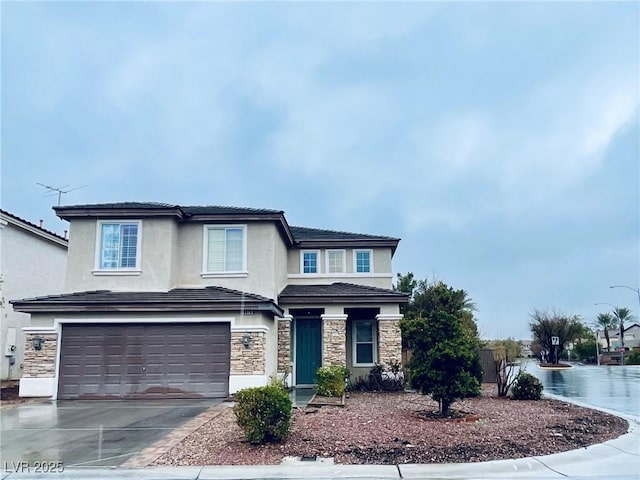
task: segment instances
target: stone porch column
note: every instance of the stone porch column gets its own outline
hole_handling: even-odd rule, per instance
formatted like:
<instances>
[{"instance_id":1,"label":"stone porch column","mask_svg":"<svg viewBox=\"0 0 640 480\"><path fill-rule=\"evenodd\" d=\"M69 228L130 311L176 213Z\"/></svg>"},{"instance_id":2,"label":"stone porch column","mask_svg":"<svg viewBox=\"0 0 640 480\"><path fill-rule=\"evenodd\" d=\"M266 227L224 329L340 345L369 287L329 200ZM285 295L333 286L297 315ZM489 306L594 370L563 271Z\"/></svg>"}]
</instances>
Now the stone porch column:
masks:
<instances>
[{"instance_id":1,"label":"stone porch column","mask_svg":"<svg viewBox=\"0 0 640 480\"><path fill-rule=\"evenodd\" d=\"M231 331L230 375L265 375L266 335L266 330L258 330L257 328L246 327L248 328L238 328L238 331ZM250 344L246 348L243 343L243 337L247 332L250 336Z\"/></svg>"},{"instance_id":2,"label":"stone porch column","mask_svg":"<svg viewBox=\"0 0 640 480\"><path fill-rule=\"evenodd\" d=\"M322 335L323 339L322 348L322 366L339 365L346 366L346 326L347 314L321 314L322 322Z\"/></svg>"},{"instance_id":3,"label":"stone porch column","mask_svg":"<svg viewBox=\"0 0 640 480\"><path fill-rule=\"evenodd\" d=\"M284 315L283 317L277 319L278 325L277 329L278 337L277 366L277 372L282 375L291 373L291 323L293 319L293 315Z\"/></svg>"},{"instance_id":4,"label":"stone porch column","mask_svg":"<svg viewBox=\"0 0 640 480\"><path fill-rule=\"evenodd\" d=\"M58 341L58 333L54 328L23 327L25 335L24 362L22 378L20 380L19 395L23 397L53 397L56 393L55 377ZM40 350L35 350L33 342L34 339L41 339Z\"/></svg>"},{"instance_id":5,"label":"stone porch column","mask_svg":"<svg viewBox=\"0 0 640 480\"><path fill-rule=\"evenodd\" d=\"M404 317L400 314L377 314L376 318L378 322L378 363L387 368L393 363L401 363L402 357L402 343L400 325L400 320Z\"/></svg>"}]
</instances>

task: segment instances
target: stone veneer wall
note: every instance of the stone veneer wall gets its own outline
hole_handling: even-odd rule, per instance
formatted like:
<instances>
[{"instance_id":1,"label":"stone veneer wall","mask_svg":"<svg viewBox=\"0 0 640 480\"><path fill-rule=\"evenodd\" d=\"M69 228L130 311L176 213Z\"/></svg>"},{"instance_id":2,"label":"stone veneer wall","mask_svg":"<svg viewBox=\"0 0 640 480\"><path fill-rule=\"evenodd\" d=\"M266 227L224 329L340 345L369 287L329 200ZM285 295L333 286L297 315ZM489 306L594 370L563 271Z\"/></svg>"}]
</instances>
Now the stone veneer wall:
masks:
<instances>
[{"instance_id":1,"label":"stone veneer wall","mask_svg":"<svg viewBox=\"0 0 640 480\"><path fill-rule=\"evenodd\" d=\"M283 318L278 319L278 348L277 371L279 373L286 373L290 371L291 357L291 317L286 316Z\"/></svg>"},{"instance_id":2,"label":"stone veneer wall","mask_svg":"<svg viewBox=\"0 0 640 480\"><path fill-rule=\"evenodd\" d=\"M346 366L346 323L347 315L322 315L322 330L323 339L322 354L322 366L339 365Z\"/></svg>"},{"instance_id":3,"label":"stone veneer wall","mask_svg":"<svg viewBox=\"0 0 640 480\"><path fill-rule=\"evenodd\" d=\"M402 359L402 343L399 319L379 319L378 324L378 363L387 367L392 363L400 363Z\"/></svg>"},{"instance_id":4,"label":"stone veneer wall","mask_svg":"<svg viewBox=\"0 0 640 480\"><path fill-rule=\"evenodd\" d=\"M57 333L26 333L25 338L23 377L32 378L51 378L55 377L57 349ZM44 340L41 350L34 350L32 343L32 338L39 337Z\"/></svg>"},{"instance_id":5,"label":"stone veneer wall","mask_svg":"<svg viewBox=\"0 0 640 480\"><path fill-rule=\"evenodd\" d=\"M250 344L248 348L243 345L242 340L243 332L231 332L231 347L230 370L231 375L256 375L265 374L266 337L264 332L250 332L251 337Z\"/></svg>"}]
</instances>

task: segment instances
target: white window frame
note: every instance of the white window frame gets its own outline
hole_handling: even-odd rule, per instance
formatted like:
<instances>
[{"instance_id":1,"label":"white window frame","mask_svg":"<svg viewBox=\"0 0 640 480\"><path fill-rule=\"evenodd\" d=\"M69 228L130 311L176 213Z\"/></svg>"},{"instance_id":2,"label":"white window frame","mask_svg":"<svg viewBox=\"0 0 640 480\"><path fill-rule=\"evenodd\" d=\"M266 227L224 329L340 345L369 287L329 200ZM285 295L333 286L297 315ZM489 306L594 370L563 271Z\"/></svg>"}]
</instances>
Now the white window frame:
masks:
<instances>
[{"instance_id":1,"label":"white window frame","mask_svg":"<svg viewBox=\"0 0 640 480\"><path fill-rule=\"evenodd\" d=\"M369 320L362 319L358 320L352 320L352 365L355 367L370 367L374 366L377 362L377 321L374 319ZM371 322L372 336L372 355L373 363L357 363L357 332L358 326L356 325L360 322Z\"/></svg>"},{"instance_id":2,"label":"white window frame","mask_svg":"<svg viewBox=\"0 0 640 480\"><path fill-rule=\"evenodd\" d=\"M353 273L357 275L370 275L374 273L373 262L373 249L353 249ZM364 252L369 253L369 267L370 267L368 272L357 272L357 254Z\"/></svg>"},{"instance_id":3,"label":"white window frame","mask_svg":"<svg viewBox=\"0 0 640 480\"><path fill-rule=\"evenodd\" d=\"M201 275L203 278L224 277L245 277L248 275L247 266L247 252L248 248L247 239L247 224L205 224L203 228L202 257L202 271ZM229 229L242 229L242 241L243 245L242 252L242 267L240 270L208 271L208 255L209 231L214 230L226 230Z\"/></svg>"},{"instance_id":4,"label":"white window frame","mask_svg":"<svg viewBox=\"0 0 640 480\"><path fill-rule=\"evenodd\" d=\"M95 246L94 269L92 272L95 275L140 275L140 269L142 253L141 245L142 245L142 220L120 219L110 219L108 220L98 220L96 224L96 237ZM102 236L103 225L112 225L137 225L136 252L136 263L135 267L126 267L102 268L101 264L102 256L102 245L103 241ZM118 259L118 263L121 258L121 251Z\"/></svg>"},{"instance_id":5,"label":"white window frame","mask_svg":"<svg viewBox=\"0 0 640 480\"><path fill-rule=\"evenodd\" d=\"M320 268L321 266L321 261L320 250L300 250L300 274L307 276L312 275L317 275L321 274ZM316 263L316 272L310 272L308 273L304 272L304 257L305 253L315 253L317 258Z\"/></svg>"},{"instance_id":6,"label":"white window frame","mask_svg":"<svg viewBox=\"0 0 640 480\"><path fill-rule=\"evenodd\" d=\"M325 272L327 275L338 274L342 274L346 273L346 250L342 249L329 249L325 251ZM335 272L330 272L330 257L332 253L337 253L341 254L342 258L342 270Z\"/></svg>"}]
</instances>

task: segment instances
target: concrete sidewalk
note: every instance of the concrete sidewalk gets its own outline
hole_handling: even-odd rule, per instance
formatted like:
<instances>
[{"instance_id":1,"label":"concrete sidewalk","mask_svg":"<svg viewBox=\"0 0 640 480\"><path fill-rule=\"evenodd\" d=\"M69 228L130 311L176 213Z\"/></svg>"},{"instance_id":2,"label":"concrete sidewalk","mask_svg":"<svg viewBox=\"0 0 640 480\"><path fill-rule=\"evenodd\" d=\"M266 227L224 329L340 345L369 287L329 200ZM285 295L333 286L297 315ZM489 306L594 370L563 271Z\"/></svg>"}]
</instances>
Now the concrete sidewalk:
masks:
<instances>
[{"instance_id":1,"label":"concrete sidewalk","mask_svg":"<svg viewBox=\"0 0 640 480\"><path fill-rule=\"evenodd\" d=\"M577 480L604 479L637 480L640 476L640 422L631 418L629 433L611 441L581 449L552 455L519 459L466 464L411 464L395 466L381 465L331 465L321 464L246 466L159 467L139 469L109 468L70 468L58 473L35 472L34 465L26 465L24 472L17 472L11 464L3 466L2 480L26 480L30 479L69 480L119 479L126 480L199 480L315 479L378 479L382 480L397 479L534 479L547 480L564 478Z\"/></svg>"}]
</instances>

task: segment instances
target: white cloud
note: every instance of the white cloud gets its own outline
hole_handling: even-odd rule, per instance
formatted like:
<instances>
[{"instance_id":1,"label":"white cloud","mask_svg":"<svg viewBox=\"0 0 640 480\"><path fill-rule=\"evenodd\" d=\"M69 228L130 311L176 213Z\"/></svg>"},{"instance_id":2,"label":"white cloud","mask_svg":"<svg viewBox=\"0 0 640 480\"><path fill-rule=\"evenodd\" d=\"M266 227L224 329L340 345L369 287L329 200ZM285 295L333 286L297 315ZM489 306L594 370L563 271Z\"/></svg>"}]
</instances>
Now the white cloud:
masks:
<instances>
[{"instance_id":1,"label":"white cloud","mask_svg":"<svg viewBox=\"0 0 640 480\"><path fill-rule=\"evenodd\" d=\"M630 122L638 112L638 85L634 81L635 76L627 74L630 72L621 72L620 74L594 79L583 94L592 100L588 103L582 115L592 120L583 129L579 152L585 157L597 157L607 148L618 131Z\"/></svg>"},{"instance_id":2,"label":"white cloud","mask_svg":"<svg viewBox=\"0 0 640 480\"><path fill-rule=\"evenodd\" d=\"M634 84L633 65L603 69L588 78L578 78L572 71L551 80L543 79L529 96L504 108L442 114L414 127L408 134L409 141L415 145L415 160L409 182L426 182L437 191L429 196L435 202L408 203L415 206L406 212L407 225L414 229L441 222L455 226L483 214L521 215L525 212L550 207L564 191L594 175L603 167L603 155L619 131L638 115L638 92ZM450 189L462 192L459 201L448 194ZM475 215L468 215L471 207ZM422 191L416 187L416 195Z\"/></svg>"}]
</instances>

